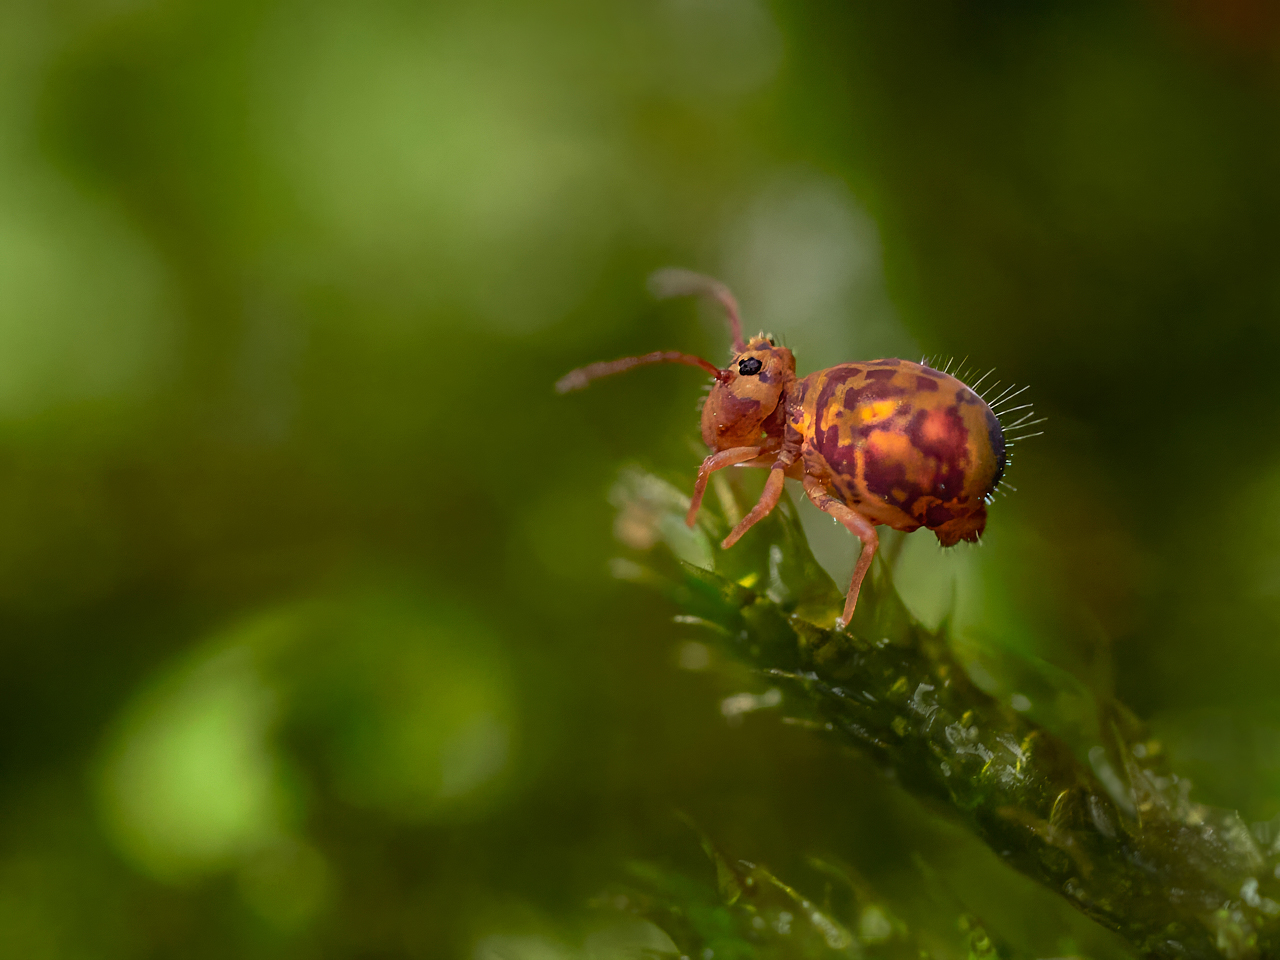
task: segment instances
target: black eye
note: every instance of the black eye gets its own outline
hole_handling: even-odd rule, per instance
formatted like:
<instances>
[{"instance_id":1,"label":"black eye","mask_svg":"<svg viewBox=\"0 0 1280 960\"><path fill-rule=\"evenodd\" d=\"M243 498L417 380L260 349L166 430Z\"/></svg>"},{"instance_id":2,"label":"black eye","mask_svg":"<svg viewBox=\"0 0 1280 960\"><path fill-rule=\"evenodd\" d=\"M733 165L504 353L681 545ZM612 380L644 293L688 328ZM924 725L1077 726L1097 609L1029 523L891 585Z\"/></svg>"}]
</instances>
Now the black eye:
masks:
<instances>
[{"instance_id":1,"label":"black eye","mask_svg":"<svg viewBox=\"0 0 1280 960\"><path fill-rule=\"evenodd\" d=\"M751 357L740 360L738 365L740 374L747 376L753 376L758 374L762 368L763 364L758 358Z\"/></svg>"}]
</instances>

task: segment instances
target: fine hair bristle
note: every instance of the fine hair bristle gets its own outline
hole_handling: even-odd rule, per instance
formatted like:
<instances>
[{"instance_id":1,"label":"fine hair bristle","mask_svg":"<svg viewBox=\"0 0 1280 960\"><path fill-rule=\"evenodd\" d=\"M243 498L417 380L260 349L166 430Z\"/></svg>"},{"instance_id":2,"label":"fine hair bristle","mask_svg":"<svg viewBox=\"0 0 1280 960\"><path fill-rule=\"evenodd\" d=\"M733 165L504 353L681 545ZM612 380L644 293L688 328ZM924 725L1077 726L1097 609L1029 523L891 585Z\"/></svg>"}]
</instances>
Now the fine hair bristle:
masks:
<instances>
[{"instance_id":1,"label":"fine hair bristle","mask_svg":"<svg viewBox=\"0 0 1280 960\"><path fill-rule=\"evenodd\" d=\"M979 389L982 382L995 371L995 368L991 368L974 382L968 385L977 395L985 400L985 398Z\"/></svg>"}]
</instances>

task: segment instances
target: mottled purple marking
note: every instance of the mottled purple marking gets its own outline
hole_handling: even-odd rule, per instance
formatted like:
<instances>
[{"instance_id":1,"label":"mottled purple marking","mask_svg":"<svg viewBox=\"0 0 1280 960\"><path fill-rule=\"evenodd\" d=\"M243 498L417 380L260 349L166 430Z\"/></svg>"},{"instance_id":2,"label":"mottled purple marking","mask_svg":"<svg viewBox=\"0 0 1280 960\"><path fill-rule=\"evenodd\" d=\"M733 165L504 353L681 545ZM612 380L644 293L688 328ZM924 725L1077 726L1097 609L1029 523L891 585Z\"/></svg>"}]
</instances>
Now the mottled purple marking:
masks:
<instances>
[{"instance_id":1,"label":"mottled purple marking","mask_svg":"<svg viewBox=\"0 0 1280 960\"><path fill-rule=\"evenodd\" d=\"M889 382L868 382L865 386L849 389L845 395L845 408L853 409L862 404L888 399L895 399L905 397L908 393L907 389Z\"/></svg>"},{"instance_id":2,"label":"mottled purple marking","mask_svg":"<svg viewBox=\"0 0 1280 960\"><path fill-rule=\"evenodd\" d=\"M941 411L918 411L906 431L914 447L938 463L929 492L941 499L952 500L962 495L966 479L965 470L967 455L968 432L959 413L954 408ZM926 436L926 426L931 428L928 432L942 435L930 437Z\"/></svg>"},{"instance_id":3,"label":"mottled purple marking","mask_svg":"<svg viewBox=\"0 0 1280 960\"><path fill-rule=\"evenodd\" d=\"M954 518L954 513L942 504L933 504L926 510L924 520L927 527L934 528L943 525Z\"/></svg>"},{"instance_id":4,"label":"mottled purple marking","mask_svg":"<svg viewBox=\"0 0 1280 960\"><path fill-rule=\"evenodd\" d=\"M901 461L891 457L880 457L873 446L867 446L864 450L864 478L866 489L875 496L888 501L896 487L907 494L901 501L905 508L927 492L918 485L909 481L906 475L905 465Z\"/></svg>"},{"instance_id":5,"label":"mottled purple marking","mask_svg":"<svg viewBox=\"0 0 1280 960\"><path fill-rule=\"evenodd\" d=\"M986 490L981 493L984 498L992 493L1001 481L1007 465L1007 454L1006 443L1001 424L989 407L985 412L988 437L996 462L996 470L991 482Z\"/></svg>"}]
</instances>

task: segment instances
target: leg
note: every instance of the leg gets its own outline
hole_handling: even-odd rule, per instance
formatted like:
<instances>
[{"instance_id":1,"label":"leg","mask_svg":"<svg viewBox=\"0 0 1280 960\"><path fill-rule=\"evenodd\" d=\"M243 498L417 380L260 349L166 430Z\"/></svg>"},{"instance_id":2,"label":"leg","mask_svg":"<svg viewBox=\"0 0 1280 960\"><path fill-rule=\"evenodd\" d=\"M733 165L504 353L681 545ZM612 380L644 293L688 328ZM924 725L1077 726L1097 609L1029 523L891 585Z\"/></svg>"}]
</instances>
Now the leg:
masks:
<instances>
[{"instance_id":1,"label":"leg","mask_svg":"<svg viewBox=\"0 0 1280 960\"><path fill-rule=\"evenodd\" d=\"M699 470L690 506L686 518L686 526L693 527L711 474L717 470L753 459L761 453L762 448L757 446L732 448L712 454L704 460Z\"/></svg>"},{"instance_id":2,"label":"leg","mask_svg":"<svg viewBox=\"0 0 1280 960\"><path fill-rule=\"evenodd\" d=\"M786 466L779 462L773 465L760 500L721 543L722 548L728 549L735 543L756 523L767 515L777 504L784 488Z\"/></svg>"},{"instance_id":3,"label":"leg","mask_svg":"<svg viewBox=\"0 0 1280 960\"><path fill-rule=\"evenodd\" d=\"M850 623L857 601L861 584L877 551L879 540L874 524L857 512L831 495L821 482L807 475L804 480L805 492L816 506L840 522L861 541L861 550L851 580L842 617L837 622L838 628Z\"/></svg>"}]
</instances>

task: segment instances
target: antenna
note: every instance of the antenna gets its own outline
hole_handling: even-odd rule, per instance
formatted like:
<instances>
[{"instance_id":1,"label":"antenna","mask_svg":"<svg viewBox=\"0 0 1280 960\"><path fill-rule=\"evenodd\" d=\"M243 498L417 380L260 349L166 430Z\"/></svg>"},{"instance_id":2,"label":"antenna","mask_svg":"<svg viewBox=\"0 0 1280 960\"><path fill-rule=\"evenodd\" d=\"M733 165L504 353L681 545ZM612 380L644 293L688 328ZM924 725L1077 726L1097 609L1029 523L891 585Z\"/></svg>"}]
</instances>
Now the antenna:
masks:
<instances>
[{"instance_id":1,"label":"antenna","mask_svg":"<svg viewBox=\"0 0 1280 960\"><path fill-rule=\"evenodd\" d=\"M678 363L702 368L720 381L728 380L729 372L718 368L703 358L676 351L657 351L645 355L628 357L612 361L594 363L571 371L556 382L555 388L558 393L566 393L584 388L593 380L629 370L637 366L664 363Z\"/></svg>"},{"instance_id":2,"label":"antenna","mask_svg":"<svg viewBox=\"0 0 1280 960\"><path fill-rule=\"evenodd\" d=\"M745 347L737 301L726 286L713 278L680 268L664 268L651 275L648 283L651 294L660 299L696 295L708 297L720 303L727 315L735 353L740 353Z\"/></svg>"}]
</instances>

